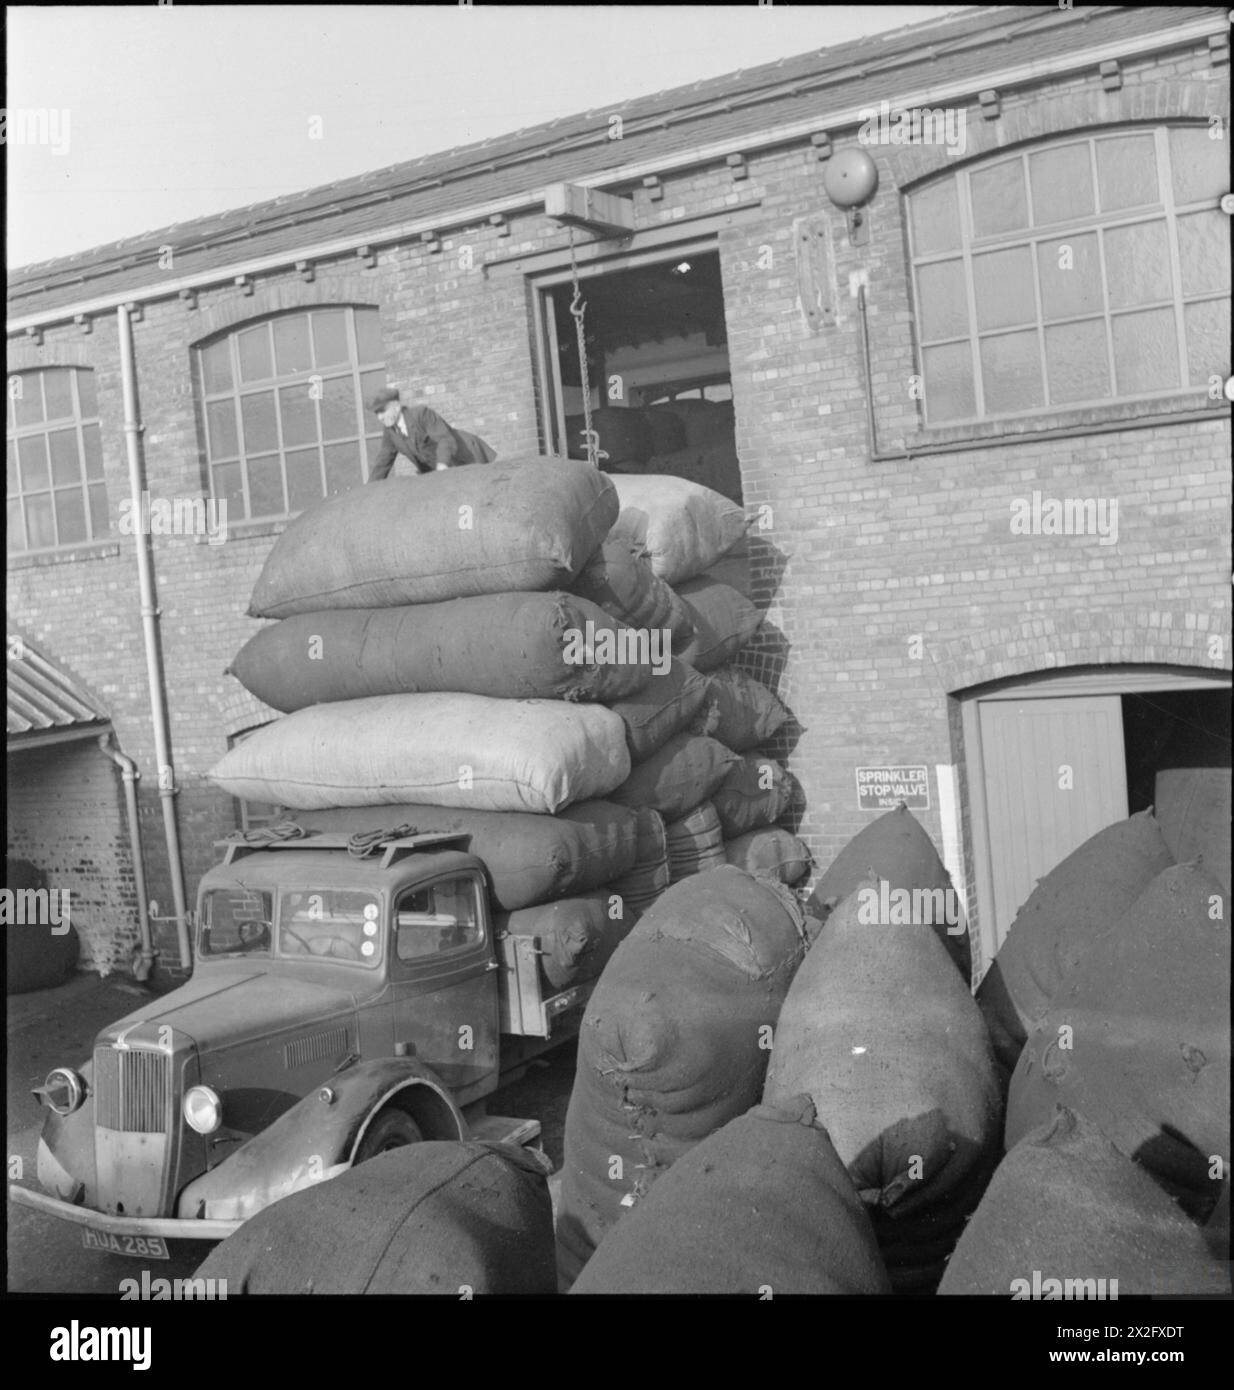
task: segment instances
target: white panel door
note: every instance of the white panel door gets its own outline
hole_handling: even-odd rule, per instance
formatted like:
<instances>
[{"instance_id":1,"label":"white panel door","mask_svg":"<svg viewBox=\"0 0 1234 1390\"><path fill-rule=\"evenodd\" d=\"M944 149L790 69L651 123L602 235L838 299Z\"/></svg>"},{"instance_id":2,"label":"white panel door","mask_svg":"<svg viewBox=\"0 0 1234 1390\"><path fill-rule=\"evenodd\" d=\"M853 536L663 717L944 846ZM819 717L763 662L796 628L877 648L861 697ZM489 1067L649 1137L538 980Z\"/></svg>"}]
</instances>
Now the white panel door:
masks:
<instances>
[{"instance_id":1,"label":"white panel door","mask_svg":"<svg viewBox=\"0 0 1234 1390\"><path fill-rule=\"evenodd\" d=\"M1001 944L1017 912L1039 880L1089 837L1128 815L1125 758L1120 697L1114 695L978 701L996 944Z\"/></svg>"}]
</instances>

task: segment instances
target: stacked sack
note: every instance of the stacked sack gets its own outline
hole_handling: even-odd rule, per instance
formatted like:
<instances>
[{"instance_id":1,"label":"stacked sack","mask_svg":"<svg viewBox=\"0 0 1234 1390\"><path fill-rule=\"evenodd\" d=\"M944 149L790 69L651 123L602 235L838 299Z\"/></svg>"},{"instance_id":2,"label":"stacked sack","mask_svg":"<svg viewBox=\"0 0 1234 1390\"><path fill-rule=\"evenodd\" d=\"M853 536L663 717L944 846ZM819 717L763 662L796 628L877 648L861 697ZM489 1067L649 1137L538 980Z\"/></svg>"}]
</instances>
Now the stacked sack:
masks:
<instances>
[{"instance_id":1,"label":"stacked sack","mask_svg":"<svg viewBox=\"0 0 1234 1390\"><path fill-rule=\"evenodd\" d=\"M635 812L602 799L630 775L626 725L610 705L637 695L652 677L650 664L593 662L580 635L616 643L626 625L567 588L601 547L618 515L619 501L608 477L586 465L553 458L534 458L383 482L322 501L299 516L273 546L253 593L250 615L280 620L255 634L230 669L257 698L288 714L229 752L211 775L234 796L282 805L307 829L355 833L400 827L463 832L489 872L499 932L540 936L546 993L595 977L631 922L603 886L636 868L641 830Z\"/></svg>"},{"instance_id":2,"label":"stacked sack","mask_svg":"<svg viewBox=\"0 0 1234 1390\"><path fill-rule=\"evenodd\" d=\"M763 1099L776 1106L805 1093L869 1213L882 1257L896 1293L933 1292L966 1221L980 1200L998 1157L1001 1115L997 1070L985 1023L969 989L967 931L936 849L903 805L871 823L843 849L818 883L809 908L825 920L789 990L778 1023Z\"/></svg>"},{"instance_id":3,"label":"stacked sack","mask_svg":"<svg viewBox=\"0 0 1234 1390\"><path fill-rule=\"evenodd\" d=\"M580 1034L577 1067L565 1124L565 1158L557 1231L558 1272L563 1290L570 1287L603 1238L692 1147L758 1103L777 1017L808 937L807 920L798 900L784 886L725 865L674 884L633 928L609 961L587 1005Z\"/></svg>"},{"instance_id":4,"label":"stacked sack","mask_svg":"<svg viewBox=\"0 0 1234 1390\"><path fill-rule=\"evenodd\" d=\"M613 615L641 628L657 625L618 600L612 575L622 554L648 566L666 591L667 616L659 621L671 627L674 658L668 675L657 675L638 697L617 707L627 721L634 767L627 783L610 795L615 802L655 810L665 820L670 882L728 863L793 884L808 872L810 857L799 840L773 825L790 807L794 788L777 761L753 751L770 740L789 717L772 692L730 664L759 628L763 616L748 597L708 572L744 545L745 521L741 509L716 492L681 478L651 474L613 477L622 511L600 558L585 570L574 590L593 599Z\"/></svg>"},{"instance_id":5,"label":"stacked sack","mask_svg":"<svg viewBox=\"0 0 1234 1390\"><path fill-rule=\"evenodd\" d=\"M1188 807L1176 810L1164 796L1162 820L1148 810L1100 831L1043 878L1022 908L977 994L1010 1077L1003 1160L948 1266L940 1292L1066 1297L1101 1281L1101 1296L1229 1293L1230 971L1229 896L1211 856L1174 864L1174 846L1195 847L1178 833Z\"/></svg>"}]
</instances>

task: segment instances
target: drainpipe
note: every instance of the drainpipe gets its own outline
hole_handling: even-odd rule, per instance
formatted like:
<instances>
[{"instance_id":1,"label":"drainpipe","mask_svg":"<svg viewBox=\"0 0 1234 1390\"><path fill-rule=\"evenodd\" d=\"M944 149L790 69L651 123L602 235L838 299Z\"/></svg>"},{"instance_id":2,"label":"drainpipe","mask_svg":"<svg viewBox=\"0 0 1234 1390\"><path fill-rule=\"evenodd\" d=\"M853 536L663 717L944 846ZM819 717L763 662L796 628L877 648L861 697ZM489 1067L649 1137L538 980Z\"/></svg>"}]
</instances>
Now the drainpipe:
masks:
<instances>
[{"instance_id":1,"label":"drainpipe","mask_svg":"<svg viewBox=\"0 0 1234 1390\"><path fill-rule=\"evenodd\" d=\"M140 950L139 963L133 972L139 982L146 982L153 968L155 956L147 907L143 852L141 842L136 785L139 775L136 764L116 747L111 747L112 733L101 735L98 741L101 750L122 772L126 810L133 855L135 883L139 921Z\"/></svg>"},{"instance_id":2,"label":"drainpipe","mask_svg":"<svg viewBox=\"0 0 1234 1390\"><path fill-rule=\"evenodd\" d=\"M188 970L192 963L181 851L175 813L176 790L164 696L164 684L150 548L143 524L134 525L143 630L159 787L181 966ZM143 518L143 476L140 439L145 427L139 422L130 304L117 307L124 410L124 428L133 516Z\"/></svg>"}]
</instances>

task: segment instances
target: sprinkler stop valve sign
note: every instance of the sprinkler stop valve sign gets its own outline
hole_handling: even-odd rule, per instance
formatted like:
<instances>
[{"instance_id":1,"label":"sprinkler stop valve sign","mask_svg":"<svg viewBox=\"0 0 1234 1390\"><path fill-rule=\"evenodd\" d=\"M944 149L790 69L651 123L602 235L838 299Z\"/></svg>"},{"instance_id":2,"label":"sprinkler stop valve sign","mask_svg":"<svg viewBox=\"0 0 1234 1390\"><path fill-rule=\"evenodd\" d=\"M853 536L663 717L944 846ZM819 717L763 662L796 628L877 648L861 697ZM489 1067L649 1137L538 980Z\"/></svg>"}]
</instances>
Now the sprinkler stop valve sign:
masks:
<instances>
[{"instance_id":1,"label":"sprinkler stop valve sign","mask_svg":"<svg viewBox=\"0 0 1234 1390\"><path fill-rule=\"evenodd\" d=\"M928 810L930 806L928 768L924 766L856 767L856 780L859 808L863 810L890 810L902 802L911 810Z\"/></svg>"}]
</instances>

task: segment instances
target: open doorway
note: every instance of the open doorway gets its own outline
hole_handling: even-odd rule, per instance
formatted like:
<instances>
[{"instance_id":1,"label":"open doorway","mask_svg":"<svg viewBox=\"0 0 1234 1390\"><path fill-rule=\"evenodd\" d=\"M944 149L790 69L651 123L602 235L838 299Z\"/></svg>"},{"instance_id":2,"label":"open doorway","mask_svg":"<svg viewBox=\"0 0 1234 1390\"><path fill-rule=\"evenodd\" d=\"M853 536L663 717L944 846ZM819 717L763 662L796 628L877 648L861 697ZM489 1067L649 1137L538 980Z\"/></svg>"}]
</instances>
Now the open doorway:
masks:
<instances>
[{"instance_id":1,"label":"open doorway","mask_svg":"<svg viewBox=\"0 0 1234 1390\"><path fill-rule=\"evenodd\" d=\"M1211 808L1225 804L1224 830L1214 829L1204 858L1215 866L1229 863L1228 818L1230 750L1230 685L1224 673L1145 666L1107 666L1042 673L961 694L961 713L970 815L972 867L983 959L992 960L1015 916L1038 882L1081 844L1106 827L1154 804L1169 844L1178 817L1178 795ZM1196 775L1176 785L1170 815L1164 818L1158 775L1176 769L1192 769ZM1206 811L1208 828L1217 824Z\"/></svg>"},{"instance_id":2,"label":"open doorway","mask_svg":"<svg viewBox=\"0 0 1234 1390\"><path fill-rule=\"evenodd\" d=\"M1129 814L1134 814L1155 803L1157 774L1165 770L1186 768L1225 769L1231 768L1231 706L1228 690L1178 690L1128 694L1121 696Z\"/></svg>"},{"instance_id":3,"label":"open doorway","mask_svg":"<svg viewBox=\"0 0 1234 1390\"><path fill-rule=\"evenodd\" d=\"M593 423L603 453L600 466L611 473L666 473L696 481L741 504L741 479L737 453L720 258L716 249L670 254L653 262L590 274L581 285L585 303L586 353ZM582 380L576 326L570 311L572 285L559 281L542 290L552 408L548 410L550 449L585 459Z\"/></svg>"}]
</instances>

